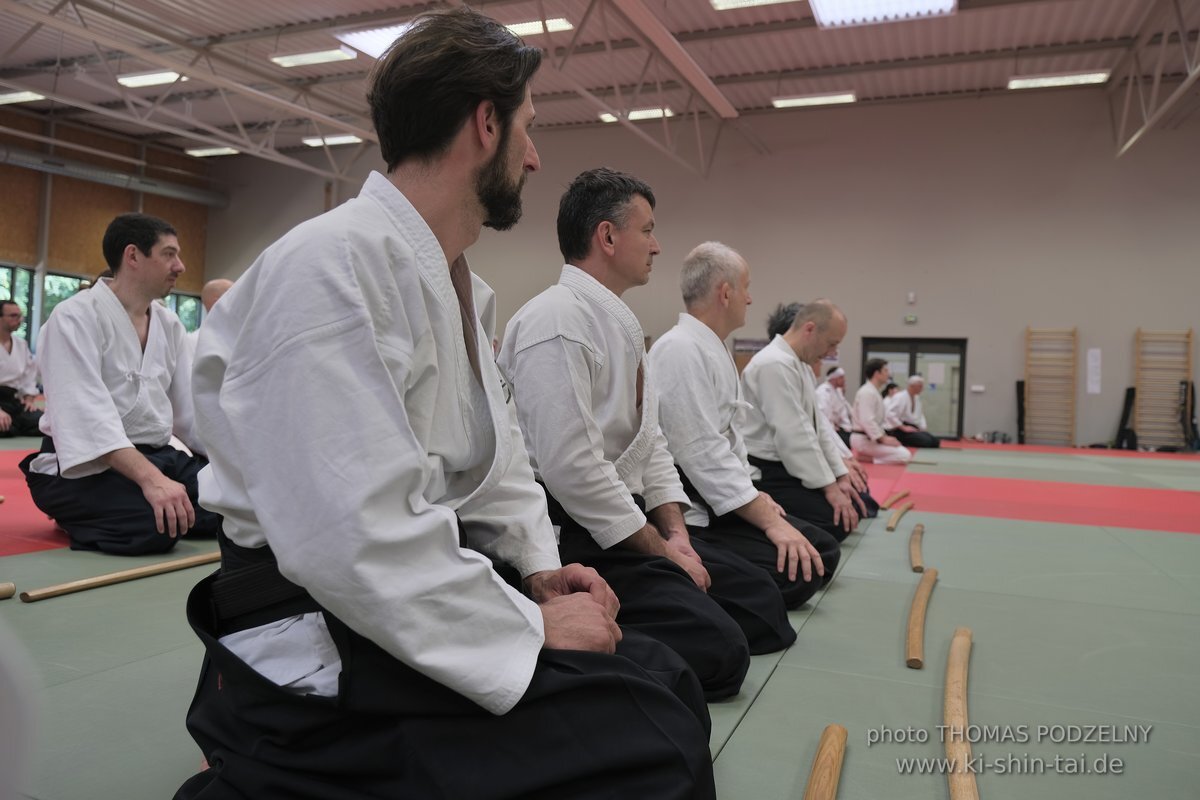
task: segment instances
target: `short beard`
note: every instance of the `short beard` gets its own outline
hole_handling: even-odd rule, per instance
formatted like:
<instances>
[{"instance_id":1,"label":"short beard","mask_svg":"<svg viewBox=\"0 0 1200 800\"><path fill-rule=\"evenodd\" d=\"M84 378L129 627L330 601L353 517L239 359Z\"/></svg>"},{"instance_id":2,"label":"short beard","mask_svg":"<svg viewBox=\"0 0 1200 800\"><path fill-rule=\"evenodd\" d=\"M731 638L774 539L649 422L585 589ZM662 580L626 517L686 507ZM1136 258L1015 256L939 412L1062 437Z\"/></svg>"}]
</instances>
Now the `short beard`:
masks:
<instances>
[{"instance_id":1,"label":"short beard","mask_svg":"<svg viewBox=\"0 0 1200 800\"><path fill-rule=\"evenodd\" d=\"M476 177L476 195L485 212L484 226L500 231L510 230L518 222L522 215L521 194L525 180L524 172L516 182L510 182L507 176L505 159L508 149L509 131L507 127L501 138L497 152L493 158L480 169Z\"/></svg>"}]
</instances>

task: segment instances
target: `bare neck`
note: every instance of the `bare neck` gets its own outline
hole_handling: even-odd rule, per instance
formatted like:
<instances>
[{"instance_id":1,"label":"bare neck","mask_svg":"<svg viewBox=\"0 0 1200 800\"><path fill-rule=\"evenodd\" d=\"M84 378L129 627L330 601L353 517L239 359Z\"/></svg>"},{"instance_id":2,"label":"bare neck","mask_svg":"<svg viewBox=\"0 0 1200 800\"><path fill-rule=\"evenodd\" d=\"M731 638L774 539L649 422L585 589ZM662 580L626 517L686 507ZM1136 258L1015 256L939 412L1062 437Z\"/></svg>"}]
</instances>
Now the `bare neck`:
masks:
<instances>
[{"instance_id":1,"label":"bare neck","mask_svg":"<svg viewBox=\"0 0 1200 800\"><path fill-rule=\"evenodd\" d=\"M400 190L429 227L441 246L448 264L452 264L478 239L483 221L483 213L466 171L450 160L445 158L434 164L402 164L388 174L388 179Z\"/></svg>"}]
</instances>

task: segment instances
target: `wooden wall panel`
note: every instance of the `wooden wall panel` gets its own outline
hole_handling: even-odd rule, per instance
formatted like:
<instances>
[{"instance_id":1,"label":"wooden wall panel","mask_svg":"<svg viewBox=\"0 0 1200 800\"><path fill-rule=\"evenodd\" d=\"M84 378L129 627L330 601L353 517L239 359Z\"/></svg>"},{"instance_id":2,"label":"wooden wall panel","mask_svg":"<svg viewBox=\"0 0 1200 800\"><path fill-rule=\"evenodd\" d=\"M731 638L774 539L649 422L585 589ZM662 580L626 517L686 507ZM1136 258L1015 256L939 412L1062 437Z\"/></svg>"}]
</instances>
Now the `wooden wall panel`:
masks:
<instances>
[{"instance_id":1,"label":"wooden wall panel","mask_svg":"<svg viewBox=\"0 0 1200 800\"><path fill-rule=\"evenodd\" d=\"M109 152L131 158L138 158L138 144L67 126L58 126L55 130L57 139ZM110 159L83 151L67 148L60 148L56 152L64 158L71 160L95 165L125 173L132 173L137 170L137 166L126 161Z\"/></svg>"},{"instance_id":2,"label":"wooden wall panel","mask_svg":"<svg viewBox=\"0 0 1200 800\"><path fill-rule=\"evenodd\" d=\"M135 207L135 194L128 190L54 175L52 182L52 209L49 233L49 251L47 265L50 270L92 277L106 269L101 248L104 231L115 216L132 211Z\"/></svg>"},{"instance_id":3,"label":"wooden wall panel","mask_svg":"<svg viewBox=\"0 0 1200 800\"><path fill-rule=\"evenodd\" d=\"M35 266L37 258L38 225L42 207L44 176L31 170L0 164L0 182L6 202L4 211L0 215L0 261L11 262L27 266Z\"/></svg>"},{"instance_id":4,"label":"wooden wall panel","mask_svg":"<svg viewBox=\"0 0 1200 800\"><path fill-rule=\"evenodd\" d=\"M207 235L208 208L198 204L157 195L145 194L143 201L144 213L159 217L170 223L177 230L183 261L187 269L176 284L179 291L199 293L204 283L205 254Z\"/></svg>"}]
</instances>

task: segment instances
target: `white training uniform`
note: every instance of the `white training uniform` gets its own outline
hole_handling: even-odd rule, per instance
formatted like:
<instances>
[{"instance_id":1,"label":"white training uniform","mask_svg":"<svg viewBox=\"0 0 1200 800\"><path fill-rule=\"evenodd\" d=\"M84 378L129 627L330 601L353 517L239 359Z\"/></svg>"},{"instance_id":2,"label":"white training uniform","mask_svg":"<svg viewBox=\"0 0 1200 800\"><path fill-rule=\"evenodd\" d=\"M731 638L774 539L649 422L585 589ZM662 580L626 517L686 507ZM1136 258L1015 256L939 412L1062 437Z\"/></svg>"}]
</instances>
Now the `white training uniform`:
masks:
<instances>
[{"instance_id":1,"label":"white training uniform","mask_svg":"<svg viewBox=\"0 0 1200 800\"><path fill-rule=\"evenodd\" d=\"M857 390L853 412L856 429L851 438L851 446L860 457L871 459L875 463L885 464L894 463L906 463L911 460L911 452L902 445L891 445L881 444L878 440L885 435L886 413L884 401L879 391L871 382L867 381Z\"/></svg>"},{"instance_id":2,"label":"white training uniform","mask_svg":"<svg viewBox=\"0 0 1200 800\"><path fill-rule=\"evenodd\" d=\"M57 305L39 335L39 359L47 405L39 429L53 440L56 452L37 455L30 467L32 472L72 479L98 474L109 468L100 457L119 449L140 445L159 447L168 445L173 433L191 448L197 443L192 428L192 403L178 377L185 329L176 315L159 302L151 303L148 335L144 351L128 313L109 286L111 279L105 279Z\"/></svg>"},{"instance_id":3,"label":"white training uniform","mask_svg":"<svg viewBox=\"0 0 1200 800\"><path fill-rule=\"evenodd\" d=\"M13 335L11 339L11 352L0 345L0 386L10 387L16 390L18 398L25 396L36 396L39 392L37 386L37 366L25 340Z\"/></svg>"},{"instance_id":4,"label":"white training uniform","mask_svg":"<svg viewBox=\"0 0 1200 800\"><path fill-rule=\"evenodd\" d=\"M806 489L816 490L826 487L848 472L834 441L837 437L830 427L819 424L822 415L818 407L812 369L798 358L794 350L780 334L754 356L743 370L742 381L746 399L751 407L748 411L744 433L749 454L763 460L781 462L789 474L800 481Z\"/></svg>"},{"instance_id":5,"label":"white training uniform","mask_svg":"<svg viewBox=\"0 0 1200 800\"><path fill-rule=\"evenodd\" d=\"M526 303L508 323L498 362L512 386L525 439L539 477L568 514L590 533L600 547L607 549L640 530L647 522L631 495L642 494L648 511L671 501L689 505L658 422L657 400L646 363L643 331L634 314L622 300L587 273L571 265L564 265L559 282Z\"/></svg>"},{"instance_id":6,"label":"white training uniform","mask_svg":"<svg viewBox=\"0 0 1200 800\"><path fill-rule=\"evenodd\" d=\"M658 398L660 423L672 457L717 516L725 515L755 500L759 494L753 482L759 471L748 464L745 444L740 430L748 404L744 401L736 367L724 343L710 327L688 313L681 313L678 324L657 340L648 357L653 369ZM684 519L690 526L707 527L710 523L708 511L698 505L688 510Z\"/></svg>"},{"instance_id":7,"label":"white training uniform","mask_svg":"<svg viewBox=\"0 0 1200 800\"><path fill-rule=\"evenodd\" d=\"M914 426L923 431L927 429L927 426L920 395L913 395L905 389L893 395L887 402L889 416L895 419L899 423Z\"/></svg>"},{"instance_id":8,"label":"white training uniform","mask_svg":"<svg viewBox=\"0 0 1200 800\"><path fill-rule=\"evenodd\" d=\"M850 406L846 399L842 390L825 381L816 390L819 407L822 413L834 428L849 433L853 428Z\"/></svg>"},{"instance_id":9,"label":"white training uniform","mask_svg":"<svg viewBox=\"0 0 1200 800\"><path fill-rule=\"evenodd\" d=\"M490 289L459 260L449 269L439 241L409 201L384 176L372 172L358 197L294 229L265 251L205 320L193 374L199 432L209 446L210 466L199 475L201 504L224 515L224 534L243 547L271 546L283 576L306 589L323 608L409 666L498 715L514 707L528 686L545 636L537 605L502 580L482 552L513 565L523 576L561 566L544 495L534 482L513 409L490 355L495 301ZM304 691L333 694L340 665L328 634L313 613L222 637L227 647L276 683ZM461 545L458 518L466 531Z\"/></svg>"}]
</instances>

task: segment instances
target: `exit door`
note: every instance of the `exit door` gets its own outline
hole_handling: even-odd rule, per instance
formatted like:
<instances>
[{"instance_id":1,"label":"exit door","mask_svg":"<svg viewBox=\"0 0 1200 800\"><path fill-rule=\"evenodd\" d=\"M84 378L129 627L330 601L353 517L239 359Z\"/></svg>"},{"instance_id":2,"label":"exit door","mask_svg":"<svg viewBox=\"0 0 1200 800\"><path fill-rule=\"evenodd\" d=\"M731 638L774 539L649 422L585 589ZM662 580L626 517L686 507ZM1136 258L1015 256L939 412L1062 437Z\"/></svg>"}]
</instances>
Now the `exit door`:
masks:
<instances>
[{"instance_id":1,"label":"exit door","mask_svg":"<svg viewBox=\"0 0 1200 800\"><path fill-rule=\"evenodd\" d=\"M888 362L893 382L904 391L909 376L918 372L924 377L925 387L921 397L929 433L944 438L961 438L963 427L963 402L965 395L965 379L966 339L901 338L863 337L863 364L870 358L883 358Z\"/></svg>"}]
</instances>

